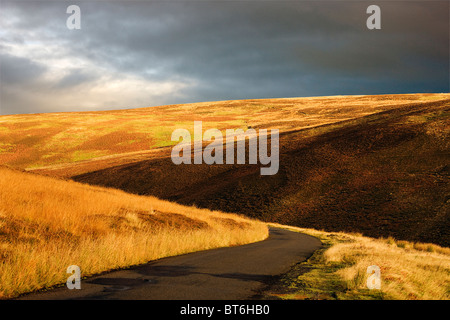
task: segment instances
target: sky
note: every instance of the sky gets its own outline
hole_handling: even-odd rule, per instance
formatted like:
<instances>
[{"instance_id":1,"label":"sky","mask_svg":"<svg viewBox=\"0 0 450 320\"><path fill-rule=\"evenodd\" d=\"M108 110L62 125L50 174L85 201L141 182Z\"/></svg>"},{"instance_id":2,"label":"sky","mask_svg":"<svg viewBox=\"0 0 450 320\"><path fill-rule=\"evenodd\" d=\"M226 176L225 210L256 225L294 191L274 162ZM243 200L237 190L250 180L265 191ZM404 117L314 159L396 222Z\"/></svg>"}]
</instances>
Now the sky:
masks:
<instances>
[{"instance_id":1,"label":"sky","mask_svg":"<svg viewBox=\"0 0 450 320\"><path fill-rule=\"evenodd\" d=\"M0 0L0 115L12 114L123 109L195 102L246 99L370 94L449 92L449 1L443 1L235 1L115 1L111 0L81 1ZM365 12L370 4L377 4L381 10L381 30L369 30L365 24L370 15ZM79 5L81 13L81 29L69 30L65 24L70 15L66 12L68 5Z\"/></svg>"}]
</instances>

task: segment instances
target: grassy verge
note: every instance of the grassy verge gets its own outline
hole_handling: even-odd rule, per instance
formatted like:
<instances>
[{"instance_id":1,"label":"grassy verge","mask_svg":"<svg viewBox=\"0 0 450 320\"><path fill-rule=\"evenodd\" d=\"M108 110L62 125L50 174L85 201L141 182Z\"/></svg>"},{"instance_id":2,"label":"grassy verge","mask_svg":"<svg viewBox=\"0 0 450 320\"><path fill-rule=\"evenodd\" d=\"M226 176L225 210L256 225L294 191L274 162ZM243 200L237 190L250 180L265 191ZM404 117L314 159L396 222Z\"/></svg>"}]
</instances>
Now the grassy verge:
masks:
<instances>
[{"instance_id":1,"label":"grassy verge","mask_svg":"<svg viewBox=\"0 0 450 320\"><path fill-rule=\"evenodd\" d=\"M378 239L366 237L359 234L348 234L339 232L328 232L271 224L278 227L283 227L293 231L302 232L319 238L324 244L322 248L314 253L312 257L305 262L297 264L292 270L281 278L279 286L284 290L269 291L267 295L284 299L365 300L372 299L403 300L450 300L450 249L431 244L416 243L396 240L392 238L382 238ZM377 265L381 271L381 290L367 288L367 280L369 275L366 268L372 265Z\"/></svg>"}]
</instances>

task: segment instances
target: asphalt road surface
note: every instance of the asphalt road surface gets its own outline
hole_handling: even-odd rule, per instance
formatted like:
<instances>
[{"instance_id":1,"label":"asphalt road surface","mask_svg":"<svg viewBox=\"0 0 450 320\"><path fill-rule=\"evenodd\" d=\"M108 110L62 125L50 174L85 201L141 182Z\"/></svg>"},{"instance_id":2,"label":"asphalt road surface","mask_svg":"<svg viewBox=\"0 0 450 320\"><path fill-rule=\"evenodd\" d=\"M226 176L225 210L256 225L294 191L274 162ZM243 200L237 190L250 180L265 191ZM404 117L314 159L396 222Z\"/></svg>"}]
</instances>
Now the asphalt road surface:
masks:
<instances>
[{"instance_id":1,"label":"asphalt road surface","mask_svg":"<svg viewBox=\"0 0 450 320\"><path fill-rule=\"evenodd\" d=\"M29 294L18 299L47 300L72 299L87 299L92 300L103 299L126 300L124 299L144 300L233 300L252 299L273 277L287 272L294 264L307 259L317 249L321 247L321 242L312 236L277 228L271 228L269 238L260 242L240 246L208 250L160 259L143 265L124 270L110 272L81 281L81 290L74 289L70 290L65 286L48 291Z\"/></svg>"}]
</instances>

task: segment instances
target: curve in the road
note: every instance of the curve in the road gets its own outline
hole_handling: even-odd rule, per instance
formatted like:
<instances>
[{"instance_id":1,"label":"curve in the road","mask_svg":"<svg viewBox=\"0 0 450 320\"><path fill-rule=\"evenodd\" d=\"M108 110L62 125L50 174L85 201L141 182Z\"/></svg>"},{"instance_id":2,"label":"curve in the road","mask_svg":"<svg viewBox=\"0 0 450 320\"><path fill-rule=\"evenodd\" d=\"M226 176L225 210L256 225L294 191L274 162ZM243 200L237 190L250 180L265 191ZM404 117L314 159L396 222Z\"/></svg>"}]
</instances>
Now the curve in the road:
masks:
<instances>
[{"instance_id":1,"label":"curve in the road","mask_svg":"<svg viewBox=\"0 0 450 320\"><path fill-rule=\"evenodd\" d=\"M36 300L45 299L92 299L175 300L232 300L249 299L272 277L285 273L296 263L307 259L317 249L322 245L318 239L311 236L278 228L270 228L269 238L263 241L245 245L201 251L178 256L165 258L125 270L115 271L81 281L81 290L70 290L65 287L61 287L50 291L25 295L19 298Z\"/></svg>"}]
</instances>

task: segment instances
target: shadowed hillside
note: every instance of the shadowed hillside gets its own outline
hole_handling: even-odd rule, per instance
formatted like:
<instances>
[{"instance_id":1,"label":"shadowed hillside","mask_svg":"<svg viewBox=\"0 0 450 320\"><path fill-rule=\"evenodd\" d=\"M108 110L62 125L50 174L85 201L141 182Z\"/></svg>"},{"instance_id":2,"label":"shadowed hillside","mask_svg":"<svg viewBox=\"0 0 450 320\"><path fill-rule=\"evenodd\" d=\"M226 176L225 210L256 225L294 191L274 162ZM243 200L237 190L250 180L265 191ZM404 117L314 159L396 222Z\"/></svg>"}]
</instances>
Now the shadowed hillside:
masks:
<instances>
[{"instance_id":1,"label":"shadowed hillside","mask_svg":"<svg viewBox=\"0 0 450 320\"><path fill-rule=\"evenodd\" d=\"M167 156L170 151L162 152L159 158L116 166L75 176L74 180L122 189L133 193L152 195L184 204L195 204L202 207L240 213L268 221L332 231L356 231L368 236L392 236L399 239L435 243L446 246L450 245L450 217L449 212L450 190L449 131L450 99L434 102L419 101L355 119L345 120L308 129L286 130L280 137L280 170L275 176L261 176L257 165L174 165Z\"/></svg>"}]
</instances>

